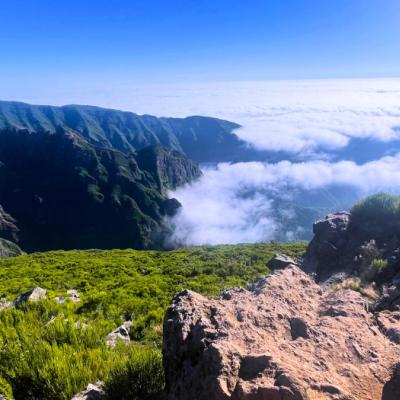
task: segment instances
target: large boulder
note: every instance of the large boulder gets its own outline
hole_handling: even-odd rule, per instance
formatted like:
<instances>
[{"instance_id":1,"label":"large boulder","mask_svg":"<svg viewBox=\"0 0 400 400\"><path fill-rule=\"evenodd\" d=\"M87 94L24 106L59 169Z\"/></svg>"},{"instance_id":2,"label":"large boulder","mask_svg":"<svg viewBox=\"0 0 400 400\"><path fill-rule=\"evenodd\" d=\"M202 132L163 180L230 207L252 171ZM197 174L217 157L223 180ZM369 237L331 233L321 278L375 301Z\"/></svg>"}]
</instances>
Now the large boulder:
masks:
<instances>
[{"instance_id":1,"label":"large boulder","mask_svg":"<svg viewBox=\"0 0 400 400\"><path fill-rule=\"evenodd\" d=\"M352 266L352 262L349 263L343 259L348 253L348 249L353 244L349 237L348 230L350 214L347 212L339 212L327 215L324 219L316 221L313 226L313 230L314 236L307 249L302 266L305 271L309 273L315 273L319 279L326 279L336 272L345 270L350 273Z\"/></svg>"},{"instance_id":2,"label":"large boulder","mask_svg":"<svg viewBox=\"0 0 400 400\"><path fill-rule=\"evenodd\" d=\"M398 393L398 379L395 371L400 359L400 349L377 324L377 315L368 311L366 302L359 293L351 290L333 291L319 287L313 279L294 265L263 279L249 290L233 289L226 291L220 298L209 299L190 291L184 291L175 297L165 316L163 351L166 379L166 395L169 400L308 400L312 399L373 400L385 399L392 400L399 397L390 397L392 393ZM394 317L385 323L393 329L400 326ZM391 316L383 315L381 322Z\"/></svg>"}]
</instances>

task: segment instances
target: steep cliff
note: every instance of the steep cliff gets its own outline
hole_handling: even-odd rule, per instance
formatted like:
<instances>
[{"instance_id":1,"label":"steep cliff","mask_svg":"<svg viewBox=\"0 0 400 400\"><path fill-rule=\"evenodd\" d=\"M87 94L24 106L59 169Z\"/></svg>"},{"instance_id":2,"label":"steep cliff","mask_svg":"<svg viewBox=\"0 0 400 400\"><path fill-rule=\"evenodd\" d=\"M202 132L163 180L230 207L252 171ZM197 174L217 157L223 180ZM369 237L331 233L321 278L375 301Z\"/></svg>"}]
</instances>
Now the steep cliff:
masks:
<instances>
[{"instance_id":1,"label":"steep cliff","mask_svg":"<svg viewBox=\"0 0 400 400\"><path fill-rule=\"evenodd\" d=\"M167 189L200 176L199 168L184 156L172 151L160 148L140 151L135 154L125 154L114 150L96 147L76 133L60 129L54 134L21 130L11 130L0 132L0 203L13 218L5 216L0 223L8 228L8 236L0 236L11 239L18 235L18 242L23 249L29 251L78 248L144 248L160 246L159 232L165 216L175 211L179 206L178 202L167 197ZM147 158L147 153L155 155Z\"/></svg>"}]
</instances>

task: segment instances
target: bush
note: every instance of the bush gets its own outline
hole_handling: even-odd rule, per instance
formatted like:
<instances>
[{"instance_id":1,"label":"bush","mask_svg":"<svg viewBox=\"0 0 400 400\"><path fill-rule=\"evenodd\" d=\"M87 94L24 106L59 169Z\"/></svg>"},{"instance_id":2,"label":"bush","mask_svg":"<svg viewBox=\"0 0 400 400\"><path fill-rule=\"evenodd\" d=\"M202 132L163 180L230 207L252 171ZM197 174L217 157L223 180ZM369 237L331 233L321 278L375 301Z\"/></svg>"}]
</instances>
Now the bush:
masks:
<instances>
[{"instance_id":1,"label":"bush","mask_svg":"<svg viewBox=\"0 0 400 400\"><path fill-rule=\"evenodd\" d=\"M155 349L139 346L132 346L128 352L128 361L112 369L106 381L106 390L111 399L122 400L138 400L150 395L157 393L163 390L164 386L164 375L161 352Z\"/></svg>"},{"instance_id":2,"label":"bush","mask_svg":"<svg viewBox=\"0 0 400 400\"><path fill-rule=\"evenodd\" d=\"M375 239L376 241L381 243L398 236L400 225L400 196L397 196L385 193L378 193L364 199L352 207L349 227L353 232L357 232L363 240Z\"/></svg>"}]
</instances>

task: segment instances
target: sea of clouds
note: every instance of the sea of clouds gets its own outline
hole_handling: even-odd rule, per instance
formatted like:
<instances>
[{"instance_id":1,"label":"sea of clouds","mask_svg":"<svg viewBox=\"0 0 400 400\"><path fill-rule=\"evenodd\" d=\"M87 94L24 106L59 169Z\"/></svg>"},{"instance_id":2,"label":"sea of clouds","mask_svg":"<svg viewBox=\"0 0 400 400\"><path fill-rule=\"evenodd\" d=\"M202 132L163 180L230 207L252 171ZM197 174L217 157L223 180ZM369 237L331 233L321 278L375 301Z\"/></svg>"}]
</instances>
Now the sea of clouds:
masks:
<instances>
[{"instance_id":1,"label":"sea of clouds","mask_svg":"<svg viewBox=\"0 0 400 400\"><path fill-rule=\"evenodd\" d=\"M191 245L254 242L276 239L280 221L277 217L277 211L273 204L276 199L285 200L285 213L293 213L290 201L295 199L297 193L320 190L325 188L340 187L351 189L361 196L384 190L396 193L400 193L400 154L359 165L353 162L343 161L332 163L325 161L313 161L298 163L284 161L274 164L255 162L229 164L223 163L214 168L205 168L203 177L199 181L180 188L171 194L181 202L183 206L179 212L172 220L174 228L170 242L178 244ZM290 234L299 227L291 227ZM287 234L286 239L292 239Z\"/></svg>"},{"instance_id":2,"label":"sea of clouds","mask_svg":"<svg viewBox=\"0 0 400 400\"><path fill-rule=\"evenodd\" d=\"M114 87L94 92L89 91L69 93L50 97L60 104L72 102L97 105L162 116L208 115L234 121L242 126L235 134L255 148L303 155L304 163L294 163L284 161L274 164L268 164L257 162L219 165L212 168L204 168L204 175L199 181L181 188L170 194L182 202L183 208L171 222L175 229L171 241L186 245L250 242L274 239L279 228L274 202L278 199L289 200L285 204L290 204L296 190L306 191L319 190L335 185L352 188L361 196L383 190L398 193L400 186L400 155L389 156L360 165L346 161L329 162L329 152L345 148L353 138L366 139L389 142L400 138L400 79L345 79L339 80L278 81L203 83L191 84ZM49 102L44 98L24 99L38 103ZM289 206L279 212L290 215L293 211Z\"/></svg>"}]
</instances>

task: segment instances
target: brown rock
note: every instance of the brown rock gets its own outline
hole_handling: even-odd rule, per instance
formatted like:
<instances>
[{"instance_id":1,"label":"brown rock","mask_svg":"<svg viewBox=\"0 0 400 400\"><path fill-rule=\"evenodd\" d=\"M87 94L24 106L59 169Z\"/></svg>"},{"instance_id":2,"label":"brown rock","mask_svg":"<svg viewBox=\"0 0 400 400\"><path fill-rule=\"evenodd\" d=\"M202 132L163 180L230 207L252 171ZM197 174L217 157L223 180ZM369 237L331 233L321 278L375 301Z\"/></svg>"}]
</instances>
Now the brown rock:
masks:
<instances>
[{"instance_id":1,"label":"brown rock","mask_svg":"<svg viewBox=\"0 0 400 400\"><path fill-rule=\"evenodd\" d=\"M310 277L293 265L264 279L250 290L232 289L217 299L210 299L186 290L175 297L165 316L163 353L166 376L166 390L168 400L313 400L317 399L366 400L394 400L400 397L390 397L399 390L396 365L400 362L400 349L382 331L376 322L378 317L367 310L367 305L359 293L348 290L332 292L327 289L322 290Z\"/></svg>"}]
</instances>

